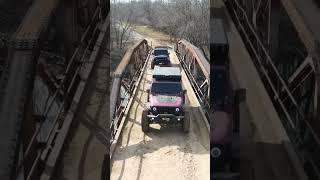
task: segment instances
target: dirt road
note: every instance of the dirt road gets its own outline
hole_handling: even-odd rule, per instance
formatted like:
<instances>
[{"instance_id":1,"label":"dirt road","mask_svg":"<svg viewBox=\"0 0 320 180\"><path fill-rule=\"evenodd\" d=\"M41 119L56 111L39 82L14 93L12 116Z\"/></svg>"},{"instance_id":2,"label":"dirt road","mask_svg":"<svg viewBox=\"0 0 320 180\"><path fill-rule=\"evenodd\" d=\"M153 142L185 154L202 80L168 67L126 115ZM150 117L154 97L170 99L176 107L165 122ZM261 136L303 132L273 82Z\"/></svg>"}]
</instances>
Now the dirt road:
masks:
<instances>
[{"instance_id":1,"label":"dirt road","mask_svg":"<svg viewBox=\"0 0 320 180\"><path fill-rule=\"evenodd\" d=\"M183 74L183 85L187 92L187 98L188 110L191 116L191 129L189 134L182 133L181 127L161 127L158 125L152 125L150 133L144 134L141 129L141 117L142 111L145 107L147 96L146 90L150 85L152 73L149 62L141 81L138 90L131 108L129 112L128 118L118 145L113 156L111 167L111 179L155 179L172 179L176 180L183 179L197 179L205 180L210 178L209 141L209 133L204 123L199 110L199 105L185 74ZM171 60L174 64L178 64L178 59L174 52L170 49L170 56ZM156 40L153 40L153 44L155 45ZM151 39L149 37L149 44Z\"/></svg>"}]
</instances>

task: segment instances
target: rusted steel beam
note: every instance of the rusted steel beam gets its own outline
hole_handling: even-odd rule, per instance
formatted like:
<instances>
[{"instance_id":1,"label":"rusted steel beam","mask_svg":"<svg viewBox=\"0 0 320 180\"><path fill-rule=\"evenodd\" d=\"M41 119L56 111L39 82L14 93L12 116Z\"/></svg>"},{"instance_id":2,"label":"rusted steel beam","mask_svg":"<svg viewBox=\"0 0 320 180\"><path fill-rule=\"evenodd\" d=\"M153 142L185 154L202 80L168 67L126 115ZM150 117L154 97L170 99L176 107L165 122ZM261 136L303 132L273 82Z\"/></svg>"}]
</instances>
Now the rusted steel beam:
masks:
<instances>
[{"instance_id":1,"label":"rusted steel beam","mask_svg":"<svg viewBox=\"0 0 320 180\"><path fill-rule=\"evenodd\" d=\"M72 80L67 92L65 93L70 93L72 86L76 85L76 91L73 97L71 106L68 110L62 123L60 129L52 129L50 134L47 138L47 142L51 146L47 145L46 149L42 151L41 158L42 160L46 160L44 169L41 176L41 180L51 179L59 158L64 144L69 132L71 125L74 120L77 109L84 95L93 72L96 62L101 58L103 58L103 53L107 47L109 40L110 19L108 14L107 18L99 19L104 21L96 36L93 33L92 38L95 43L92 51L90 51L89 56L84 58L82 62L83 64L78 67L73 77L78 77L76 76L82 74L82 79L78 85ZM102 129L99 129L100 133L95 134L98 139L103 142L104 146L108 138ZM93 63L88 64L84 64L86 60ZM102 12L105 10L97 7ZM68 100L64 99L63 104Z\"/></svg>"},{"instance_id":2,"label":"rusted steel beam","mask_svg":"<svg viewBox=\"0 0 320 180\"><path fill-rule=\"evenodd\" d=\"M295 27L298 32L301 39L307 48L309 52L312 52L318 49L317 47L317 43L319 43L316 37L316 35L312 30L313 28L317 28L316 27L312 27L308 25L307 17L305 16L303 16L303 12L299 11L299 8L295 2L296 1L290 0L281 0L282 4L290 18ZM316 58L319 59L319 56ZM308 2L309 4L309 0L307 0Z\"/></svg>"},{"instance_id":3,"label":"rusted steel beam","mask_svg":"<svg viewBox=\"0 0 320 180\"><path fill-rule=\"evenodd\" d=\"M309 54L309 55L312 59L313 64L315 73L317 90L316 94L317 102L319 102L320 96L320 88L318 88L320 83L320 66L319 62L320 58L320 44L319 39L317 39L315 32L312 31L312 29L318 29L320 28L319 24L318 27L312 27L308 25L308 20L306 16L303 16L303 12L299 11L299 9L295 3L293 2L295 1L287 0L281 0L282 3L284 7L296 29L300 37L300 38L306 47ZM317 103L316 106L316 112L317 112L314 118L319 120L320 112L319 114L320 107ZM306 3L310 3L309 1ZM315 18L316 20L316 17L312 17Z\"/></svg>"},{"instance_id":4,"label":"rusted steel beam","mask_svg":"<svg viewBox=\"0 0 320 180\"><path fill-rule=\"evenodd\" d=\"M183 40L178 41L175 49L179 58L181 65L184 69L190 82L199 101L201 105L205 112L206 116L209 116L208 111L210 107L209 100L210 85L209 87L210 79L210 66L209 62L204 55L200 49L193 45L185 39L181 39Z\"/></svg>"},{"instance_id":5,"label":"rusted steel beam","mask_svg":"<svg viewBox=\"0 0 320 180\"><path fill-rule=\"evenodd\" d=\"M112 120L113 119L116 108L116 104L119 94L121 83L121 78L119 77L114 77L110 98L110 120Z\"/></svg>"},{"instance_id":6,"label":"rusted steel beam","mask_svg":"<svg viewBox=\"0 0 320 180\"><path fill-rule=\"evenodd\" d=\"M141 61L146 59L141 59L141 57L146 56L149 50L147 40L143 39L127 50L125 54L120 63L116 69L113 74L113 79L111 92L110 99L110 120L112 121L117 116L116 112L118 108L117 106L120 104L121 100L119 100L121 95L120 93L121 89L122 80L125 75L129 75L132 82L135 78L130 76L130 75L134 76L138 74L132 70L140 70L138 69L142 67L136 67L144 63L138 63ZM128 65L130 65L133 64L133 67Z\"/></svg>"},{"instance_id":7,"label":"rusted steel beam","mask_svg":"<svg viewBox=\"0 0 320 180\"><path fill-rule=\"evenodd\" d=\"M207 79L209 79L210 69L210 65L209 63L203 54L200 49L193 45L189 42L184 39L183 39L178 42L178 46L182 45L186 46L186 48L190 53L191 51L192 55L196 61L197 61L200 66L200 67L206 78Z\"/></svg>"},{"instance_id":8,"label":"rusted steel beam","mask_svg":"<svg viewBox=\"0 0 320 180\"><path fill-rule=\"evenodd\" d=\"M11 43L15 48L16 49L27 49L29 50L35 48L37 45L42 32L43 33L46 29L48 24L51 16L58 4L60 0L37 0L36 2L35 0L25 16L24 17L21 24L19 26L13 37L14 37Z\"/></svg>"},{"instance_id":9,"label":"rusted steel beam","mask_svg":"<svg viewBox=\"0 0 320 180\"><path fill-rule=\"evenodd\" d=\"M4 133L10 134L12 135L0 136L10 138L11 136L18 137L19 129L21 123L24 123L24 118L23 114L25 109L30 101L34 77L36 72L35 69L38 59L41 40L45 34L50 21L50 18L54 11L60 0L35 0L16 32L11 39L12 51L13 56L9 59L11 64L9 73L8 82L5 88L5 99L2 100L2 105L0 108L1 120L6 118L5 122L10 124ZM6 154L2 153L0 156L4 156L11 159L0 164L0 172L9 176L11 171L12 179L16 179L17 175L24 174L32 178L35 173L31 171L36 169L39 163L40 154L43 149L38 153L36 160L32 161L32 167L30 171L26 171L24 167L29 154L33 154L32 144L37 143L37 137L42 126L41 124L40 127L32 135L29 144L25 144L23 157L18 157L17 162L13 162L14 158L15 149L18 145L19 141L12 137L10 148L2 147L7 149L0 152L7 152ZM77 66L77 70L72 74L71 69L70 62L65 72L65 75L71 74L73 75L71 82L69 83L65 93L69 96L71 93L71 88L77 85L76 79L77 77L77 72L81 69L80 65ZM96 44L90 57L98 55L97 49L103 46L102 40L95 41L96 37L91 33L87 35L91 37L90 40L91 44L84 41L84 45L90 46ZM69 100L66 96L63 103L59 108L59 113L56 118L54 124L60 123L58 117L63 110L64 106ZM80 55L86 52L86 50L82 51L78 49L74 53ZM94 26L90 29L99 29L97 26L98 21L89 26ZM61 91L62 83L60 83L55 94ZM100 30L106 34L106 29L102 27ZM75 55L72 62L79 61ZM55 128L51 128L49 134L51 135ZM61 82L65 82L66 76L64 76ZM103 18L96 15L94 19ZM80 60L83 61L88 57L81 56L85 58ZM103 11L104 10L98 7L99 11ZM45 141L48 142L48 136ZM7 154L11 152L11 156ZM11 163L8 165L4 163Z\"/></svg>"},{"instance_id":10,"label":"rusted steel beam","mask_svg":"<svg viewBox=\"0 0 320 180\"><path fill-rule=\"evenodd\" d=\"M1 100L2 105L0 108L0 114L2 123L1 126L6 128L1 134L1 138L2 145L0 149L0 158L4 160L0 163L0 174L3 179L10 178L15 179L16 173L15 174L16 163L14 159L19 146L19 142L17 138L20 131L20 127L24 119L24 111L27 107L28 102L30 102L34 75L34 71L37 57L35 50L38 46L39 40L46 30L48 24L51 16L59 1L60 0L35 0L22 21L19 27L12 37L10 41L12 49L12 55L9 59L10 67L8 75L8 79L3 91L4 96Z\"/></svg>"},{"instance_id":11,"label":"rusted steel beam","mask_svg":"<svg viewBox=\"0 0 320 180\"><path fill-rule=\"evenodd\" d=\"M123 75L122 74L132 59L133 58L131 58L135 51L142 45L147 44L147 40L145 39L142 40L134 45L134 46L128 49L125 54L117 68L114 73L115 76L119 75Z\"/></svg>"},{"instance_id":12,"label":"rusted steel beam","mask_svg":"<svg viewBox=\"0 0 320 180\"><path fill-rule=\"evenodd\" d=\"M237 1L225 1L237 27L242 33L242 37L245 41L247 48L251 50L251 54L259 72L262 77L269 94L279 113L282 117L281 118L284 122L283 124L290 139L302 163L305 167L306 173L311 177L318 179L320 176L319 155L315 152L319 152L320 147L319 128L319 110L315 111L316 116L310 118L310 114L302 110L301 102L305 95L293 95L295 90L296 89L302 87L302 82L311 77L314 69L315 73L316 81L314 84L315 88L309 88L317 94L313 101L315 109L319 109L318 102L320 92L318 86L320 69L319 68L319 43L316 38L302 13L295 4L299 1L291 0L281 0L282 3L296 31L298 32L300 39L308 51L308 57L296 70L288 79L284 79L283 75L276 65L274 61L270 56L268 50L263 43L263 39L258 35L256 30L252 26L250 22L251 18L246 15L245 11Z\"/></svg>"}]
</instances>

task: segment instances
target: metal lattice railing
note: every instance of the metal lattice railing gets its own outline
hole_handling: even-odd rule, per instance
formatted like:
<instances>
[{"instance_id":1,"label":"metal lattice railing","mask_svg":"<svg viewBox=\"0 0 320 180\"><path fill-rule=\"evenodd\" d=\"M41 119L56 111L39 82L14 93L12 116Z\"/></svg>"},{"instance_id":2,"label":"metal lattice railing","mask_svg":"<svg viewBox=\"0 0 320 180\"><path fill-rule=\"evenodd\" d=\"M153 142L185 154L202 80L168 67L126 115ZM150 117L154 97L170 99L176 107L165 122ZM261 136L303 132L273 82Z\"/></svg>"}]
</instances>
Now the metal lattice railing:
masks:
<instances>
[{"instance_id":1,"label":"metal lattice railing","mask_svg":"<svg viewBox=\"0 0 320 180\"><path fill-rule=\"evenodd\" d=\"M150 48L148 45L146 40L141 40L141 41L126 51L126 52L120 63L117 68L113 74L113 79L111 92L110 99L110 114L111 124L110 122L111 140L110 138L111 145L115 141L117 137L120 132L120 124L124 122L122 122L123 116L126 110L130 106L129 102L133 95L134 91L137 86L138 80L141 75L146 62L147 58Z\"/></svg>"},{"instance_id":2,"label":"metal lattice railing","mask_svg":"<svg viewBox=\"0 0 320 180\"><path fill-rule=\"evenodd\" d=\"M320 159L318 153L320 150L320 141L318 135L314 130L306 116L302 111L288 86L284 80L270 56L268 51L264 46L261 39L259 37L252 26L243 7L236 1L226 1L226 4L230 12L234 19L235 24L237 25L246 43L249 50L250 50L259 73L264 80L265 85L269 91L268 92L274 103L283 123L289 137L297 152L304 167L308 169L307 171L311 171L312 177L320 177Z\"/></svg>"},{"instance_id":3,"label":"metal lattice railing","mask_svg":"<svg viewBox=\"0 0 320 180\"><path fill-rule=\"evenodd\" d=\"M210 65L208 61L203 54L202 51L187 41L185 40L180 40L177 44L176 48L176 52L179 58L180 63L183 68L185 71L189 80L198 99L201 106L204 111L207 118L208 120L209 114L210 105L209 102L209 96L210 88L209 84L210 78Z\"/></svg>"},{"instance_id":4,"label":"metal lattice railing","mask_svg":"<svg viewBox=\"0 0 320 180\"><path fill-rule=\"evenodd\" d=\"M73 95L72 93L73 89L77 87L79 83L79 73L83 65L90 56L92 51L91 47L95 45L99 34L102 30L105 31L104 29L99 27L100 23L105 20L106 17L99 17L99 13L104 10L99 6L98 6L92 19L81 39L82 46L78 47L69 61L63 74L63 78L59 83L57 89L53 93L53 95L49 98L51 99L46 106L45 112L41 116L42 122L46 120L49 112L56 101L59 97L60 92L64 92L64 95L60 104L59 103L58 111L55 116L46 137L42 137L43 141L39 142L38 138L43 128L48 128L42 126L43 122L37 127L35 131L31 136L29 143L26 145L25 150L22 156L19 160L16 169L14 173L15 179L22 175L26 177L26 179L32 179L41 159L48 154L47 148L52 148L50 142L55 134L59 125L63 123L62 117L64 113L70 106L70 101ZM26 172L25 163L31 163L31 165ZM16 51L17 57L25 54L18 53L21 51Z\"/></svg>"}]
</instances>

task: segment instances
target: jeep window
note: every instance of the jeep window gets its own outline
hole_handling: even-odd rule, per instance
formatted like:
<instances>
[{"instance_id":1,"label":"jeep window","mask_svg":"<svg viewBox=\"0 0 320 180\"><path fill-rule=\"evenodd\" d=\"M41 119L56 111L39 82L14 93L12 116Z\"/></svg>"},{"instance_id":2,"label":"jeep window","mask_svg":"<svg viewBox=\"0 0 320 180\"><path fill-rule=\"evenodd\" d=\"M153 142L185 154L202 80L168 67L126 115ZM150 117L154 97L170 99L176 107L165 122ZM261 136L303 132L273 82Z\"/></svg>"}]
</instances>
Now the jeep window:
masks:
<instances>
[{"instance_id":1,"label":"jeep window","mask_svg":"<svg viewBox=\"0 0 320 180\"><path fill-rule=\"evenodd\" d=\"M167 55L168 54L167 50L154 50L154 55L156 56L163 55Z\"/></svg>"},{"instance_id":2,"label":"jeep window","mask_svg":"<svg viewBox=\"0 0 320 180\"><path fill-rule=\"evenodd\" d=\"M161 58L158 57L153 59L156 61L167 61L169 59L165 58L161 57Z\"/></svg>"},{"instance_id":3,"label":"jeep window","mask_svg":"<svg viewBox=\"0 0 320 180\"><path fill-rule=\"evenodd\" d=\"M182 87L180 83L153 83L151 89L151 93L156 94L178 94L182 92Z\"/></svg>"}]
</instances>

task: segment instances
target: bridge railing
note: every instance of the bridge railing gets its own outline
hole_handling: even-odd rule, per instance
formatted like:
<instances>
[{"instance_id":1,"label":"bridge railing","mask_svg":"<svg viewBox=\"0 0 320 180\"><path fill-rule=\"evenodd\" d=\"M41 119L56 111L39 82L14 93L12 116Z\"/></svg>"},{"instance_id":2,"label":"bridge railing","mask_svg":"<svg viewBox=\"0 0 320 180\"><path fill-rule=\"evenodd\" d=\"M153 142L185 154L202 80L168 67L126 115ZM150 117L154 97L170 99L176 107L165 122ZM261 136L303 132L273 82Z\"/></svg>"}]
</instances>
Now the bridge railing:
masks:
<instances>
[{"instance_id":1,"label":"bridge railing","mask_svg":"<svg viewBox=\"0 0 320 180\"><path fill-rule=\"evenodd\" d=\"M318 153L320 150L320 144L319 133L314 129L319 127L312 126L310 118L303 111L300 104L296 100L290 87L288 87L287 83L281 75L270 55L268 50L263 43L261 39L250 22L250 18L248 17L244 8L236 1L225 1L226 5L234 20L233 20L244 38L248 48L251 53L259 73L267 89L269 94L273 101L289 137L305 168L309 173L310 177L316 177L316 179L320 177L320 158ZM315 120L319 120L317 116Z\"/></svg>"},{"instance_id":2,"label":"bridge railing","mask_svg":"<svg viewBox=\"0 0 320 180\"><path fill-rule=\"evenodd\" d=\"M45 57L38 45L43 43L41 37L46 35L52 13L55 9L56 3L49 4L47 9L39 14L38 7L44 4L40 1L36 1L29 10L21 23L20 27L11 40L11 45L12 57L10 57L10 68L8 71L8 79L3 90L4 97L1 101L0 114L7 122L13 122L7 127L8 133L17 137L12 140L5 142L6 146L10 147L11 151L8 151L11 160L7 162L9 165L1 163L7 167L1 167L0 171L4 170L11 179L38 179L43 170L41 167L48 162L55 164L56 160L50 162L50 158L59 154L63 144L57 140L65 140L66 131L62 130L67 124L65 116L69 111L73 118L74 111L78 108L75 100L77 95L81 96L84 86L79 87L80 73L88 62L94 62L101 56L104 45L105 46L107 30L109 26L109 19L107 10L108 6L106 2L98 5L92 18L85 31L81 36L81 45L76 48L71 58L64 68L62 79L56 83L55 89L49 89L53 92L48 95L44 110L37 114L29 107L35 100L32 94L32 91L36 75L46 81L51 81L48 71L45 66L47 61L39 61ZM36 16L40 17L32 20L39 22L39 25L30 29L29 20ZM89 69L87 75L82 77L87 78L92 68ZM51 173L54 169L54 165L49 167ZM26 123L31 121L36 123L26 125ZM79 92L82 89L80 94L75 95L75 91ZM24 130L30 128L30 134ZM39 72L34 71L37 66ZM33 125L35 127L32 133ZM51 114L54 110L55 114ZM44 130L47 134L43 134Z\"/></svg>"},{"instance_id":3,"label":"bridge railing","mask_svg":"<svg viewBox=\"0 0 320 180\"><path fill-rule=\"evenodd\" d=\"M210 107L209 100L209 96L210 88L209 84L210 78L210 65L208 61L205 57L201 50L187 41L183 39L179 41L178 41L176 45L176 49L175 50L179 59L181 65L185 71L197 97L202 108L207 117L208 117L208 111Z\"/></svg>"},{"instance_id":4,"label":"bridge railing","mask_svg":"<svg viewBox=\"0 0 320 180\"><path fill-rule=\"evenodd\" d=\"M143 70L144 65L148 56L150 47L148 45L145 39L139 42L132 47L127 50L125 54L117 68L113 74L113 79L111 92L110 99L110 115L111 123L110 122L111 139L110 140L112 144L120 132L119 131L122 118L124 116L125 112L130 105L130 98L133 96L134 90L137 86L139 81L139 78Z\"/></svg>"}]
</instances>

